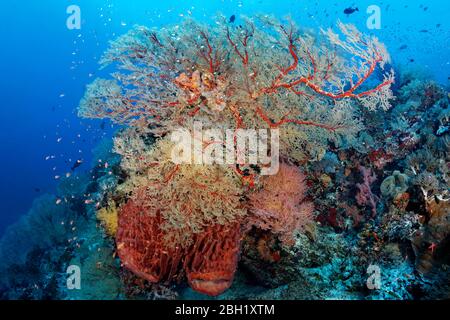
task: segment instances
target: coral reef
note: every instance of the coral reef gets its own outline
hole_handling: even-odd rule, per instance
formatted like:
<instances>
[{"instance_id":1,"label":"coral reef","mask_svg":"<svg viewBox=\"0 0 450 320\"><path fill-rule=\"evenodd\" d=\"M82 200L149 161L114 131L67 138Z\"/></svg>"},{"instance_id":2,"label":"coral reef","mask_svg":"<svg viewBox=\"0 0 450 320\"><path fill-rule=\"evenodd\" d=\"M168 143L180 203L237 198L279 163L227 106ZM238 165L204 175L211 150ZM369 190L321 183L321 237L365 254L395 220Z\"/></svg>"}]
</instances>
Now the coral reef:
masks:
<instances>
[{"instance_id":1,"label":"coral reef","mask_svg":"<svg viewBox=\"0 0 450 320\"><path fill-rule=\"evenodd\" d=\"M112 65L118 69L112 80L98 79L89 85L79 108L80 116L90 118L106 118L128 127L115 137L115 151L122 156L121 168L128 177L117 189L129 199L120 209L117 248L124 266L151 282L178 280L183 269L191 286L198 291L213 295L221 293L231 285L239 255L240 240L234 240L253 227L273 233L284 246L293 246L295 233L314 229L313 204L304 200L306 191L305 177L295 165L281 164L278 173L268 178L262 176L263 165L242 163L238 165L177 163L170 160L175 151L180 156L190 156L183 150L176 151L174 143L169 141L168 134L181 127L193 129L200 120L204 129L225 128L234 131L234 146L238 145L237 133L243 129L280 129L280 154L288 161L301 162L319 160L325 155L330 141L341 146L355 142L355 136L361 128L356 102L370 110L389 108L392 95L390 87L394 80L393 70L385 67L390 58L385 48L376 38L365 36L352 26L339 23L338 28L343 38L330 29L321 33L329 44L314 45L314 37L302 31L290 20L281 23L269 17L260 17L253 19L245 18L241 29L230 28L222 17L216 27L204 26L187 19L182 25L159 31L138 27L114 41L102 60L104 67ZM200 261L197 246L210 233L217 233L201 246L202 250L224 250L220 258L206 254ZM200 139L202 149L207 149L210 144L218 144L216 152L229 147L220 139L206 140L193 134L193 141ZM375 70L382 71L383 77L376 85L369 81ZM344 79L352 79L350 86L343 85ZM213 239L221 246L209 244ZM232 158L240 157L239 150Z\"/></svg>"},{"instance_id":2,"label":"coral reef","mask_svg":"<svg viewBox=\"0 0 450 320\"><path fill-rule=\"evenodd\" d=\"M76 174L62 180L56 195L37 200L28 214L15 226L11 227L0 243L0 297L6 299L201 299L207 298L232 299L441 299L449 297L450 270L449 149L449 94L432 81L401 70L393 92L394 75L386 49L375 37L363 35L354 26L338 23L338 31L324 30L317 37L288 20L278 21L267 16L252 18L243 17L241 26L232 26L221 16L215 26L207 26L188 19L181 24L156 30L138 26L115 40L102 59L102 66L113 70L110 79L98 79L89 85L79 107L79 115L86 118L107 119L121 125L111 141L104 141L98 146L90 174ZM279 133L279 146L251 150L250 141L238 141L241 130L270 131ZM69 265L79 266L82 274L82 289L67 289L65 271ZM272 158L278 150L280 163L275 173L264 175L269 164L249 161L257 153ZM209 150L219 153L230 150L234 161L206 161L203 152ZM188 132L189 141L180 148L170 135L174 132ZM232 132L229 141L210 133L215 129ZM239 161L239 147L247 143L248 161ZM373 269L380 272L379 286L369 285ZM200 122L206 135L198 136L194 128ZM174 157L185 159L194 154L193 161L174 161ZM195 158L196 152L202 153L201 159Z\"/></svg>"}]
</instances>

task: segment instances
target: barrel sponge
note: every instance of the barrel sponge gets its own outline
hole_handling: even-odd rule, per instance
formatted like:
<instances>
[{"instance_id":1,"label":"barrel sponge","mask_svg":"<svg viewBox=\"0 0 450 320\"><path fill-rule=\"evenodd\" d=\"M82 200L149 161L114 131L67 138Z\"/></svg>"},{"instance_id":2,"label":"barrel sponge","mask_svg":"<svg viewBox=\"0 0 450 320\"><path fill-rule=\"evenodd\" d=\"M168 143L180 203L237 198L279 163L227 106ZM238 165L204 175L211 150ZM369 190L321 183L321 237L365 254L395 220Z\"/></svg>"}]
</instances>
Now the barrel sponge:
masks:
<instances>
[{"instance_id":1,"label":"barrel sponge","mask_svg":"<svg viewBox=\"0 0 450 320\"><path fill-rule=\"evenodd\" d=\"M150 213L130 200L122 208L119 217L119 227L116 238L118 254L123 266L142 278L154 283L181 281L186 273L188 282L193 289L204 294L215 296L222 293L231 286L238 263L241 239L241 222L224 225L216 224L209 226L201 233L191 234L191 245L186 247L179 245L171 245L166 241L169 231L161 229L164 219L160 211Z\"/></svg>"}]
</instances>

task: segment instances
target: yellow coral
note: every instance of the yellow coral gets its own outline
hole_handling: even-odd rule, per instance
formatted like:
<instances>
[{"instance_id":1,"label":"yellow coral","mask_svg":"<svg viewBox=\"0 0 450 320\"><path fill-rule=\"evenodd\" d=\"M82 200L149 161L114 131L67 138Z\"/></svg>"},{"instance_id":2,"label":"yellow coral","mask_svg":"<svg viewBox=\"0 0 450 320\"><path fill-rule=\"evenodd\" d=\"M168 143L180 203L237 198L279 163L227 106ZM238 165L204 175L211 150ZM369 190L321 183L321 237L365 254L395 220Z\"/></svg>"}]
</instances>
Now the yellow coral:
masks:
<instances>
[{"instance_id":1,"label":"yellow coral","mask_svg":"<svg viewBox=\"0 0 450 320\"><path fill-rule=\"evenodd\" d=\"M115 205L113 205L106 207L102 208L97 211L97 218L101 223L105 230L106 234L112 237L115 237L118 227L118 214L117 209Z\"/></svg>"}]
</instances>

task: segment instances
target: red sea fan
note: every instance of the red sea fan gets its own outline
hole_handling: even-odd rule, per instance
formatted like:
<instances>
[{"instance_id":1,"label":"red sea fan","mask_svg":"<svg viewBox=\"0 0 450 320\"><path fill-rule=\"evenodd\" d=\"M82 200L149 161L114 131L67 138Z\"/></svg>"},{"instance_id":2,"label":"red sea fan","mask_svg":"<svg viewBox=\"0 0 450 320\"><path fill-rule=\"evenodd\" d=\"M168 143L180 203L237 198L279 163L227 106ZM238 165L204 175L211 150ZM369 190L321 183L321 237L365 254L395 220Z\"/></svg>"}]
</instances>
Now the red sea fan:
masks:
<instances>
[{"instance_id":1,"label":"red sea fan","mask_svg":"<svg viewBox=\"0 0 450 320\"><path fill-rule=\"evenodd\" d=\"M280 164L280 170L276 175L267 177L262 183L262 189L250 196L250 210L252 214L249 218L249 224L265 230L269 230L278 235L279 239L288 247L294 243L294 235L295 231L301 231L307 225L313 221L313 214L314 208L312 202L304 202L306 189L305 176L296 166L285 164Z\"/></svg>"}]
</instances>

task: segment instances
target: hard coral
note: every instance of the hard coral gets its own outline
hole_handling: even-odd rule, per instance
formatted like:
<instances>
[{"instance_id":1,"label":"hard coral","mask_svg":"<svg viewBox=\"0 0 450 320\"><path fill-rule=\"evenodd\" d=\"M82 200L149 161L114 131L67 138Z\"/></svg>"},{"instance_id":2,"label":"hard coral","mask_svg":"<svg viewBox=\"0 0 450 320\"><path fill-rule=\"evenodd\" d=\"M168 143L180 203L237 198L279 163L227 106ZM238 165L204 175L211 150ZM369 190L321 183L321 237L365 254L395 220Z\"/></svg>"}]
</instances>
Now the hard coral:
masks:
<instances>
[{"instance_id":1,"label":"hard coral","mask_svg":"<svg viewBox=\"0 0 450 320\"><path fill-rule=\"evenodd\" d=\"M409 177L397 170L395 170L392 175L388 177L382 182L380 188L381 194L386 197L395 198L399 194L405 192L408 188Z\"/></svg>"},{"instance_id":2,"label":"hard coral","mask_svg":"<svg viewBox=\"0 0 450 320\"><path fill-rule=\"evenodd\" d=\"M208 227L204 232L193 235L192 244L186 248L181 246L170 247L164 240L165 232L160 228L163 224L163 218L160 212L150 214L138 206L133 201L129 201L122 208L119 221L119 230L117 236L117 249L123 265L135 274L153 283L176 281L182 279L185 271L189 283L194 290L205 294L214 296L222 293L231 286L237 266L239 256L241 236L240 223L225 225L216 224Z\"/></svg>"},{"instance_id":3,"label":"hard coral","mask_svg":"<svg viewBox=\"0 0 450 320\"><path fill-rule=\"evenodd\" d=\"M431 271L436 266L440 266L445 261L449 261L450 257L449 251L450 227L450 207L448 203L449 200L436 202L436 198L428 201L427 206L427 211L430 216L428 221L423 224L419 232L416 233L412 241L413 246L416 256L416 266L418 271L425 273Z\"/></svg>"}]
</instances>

